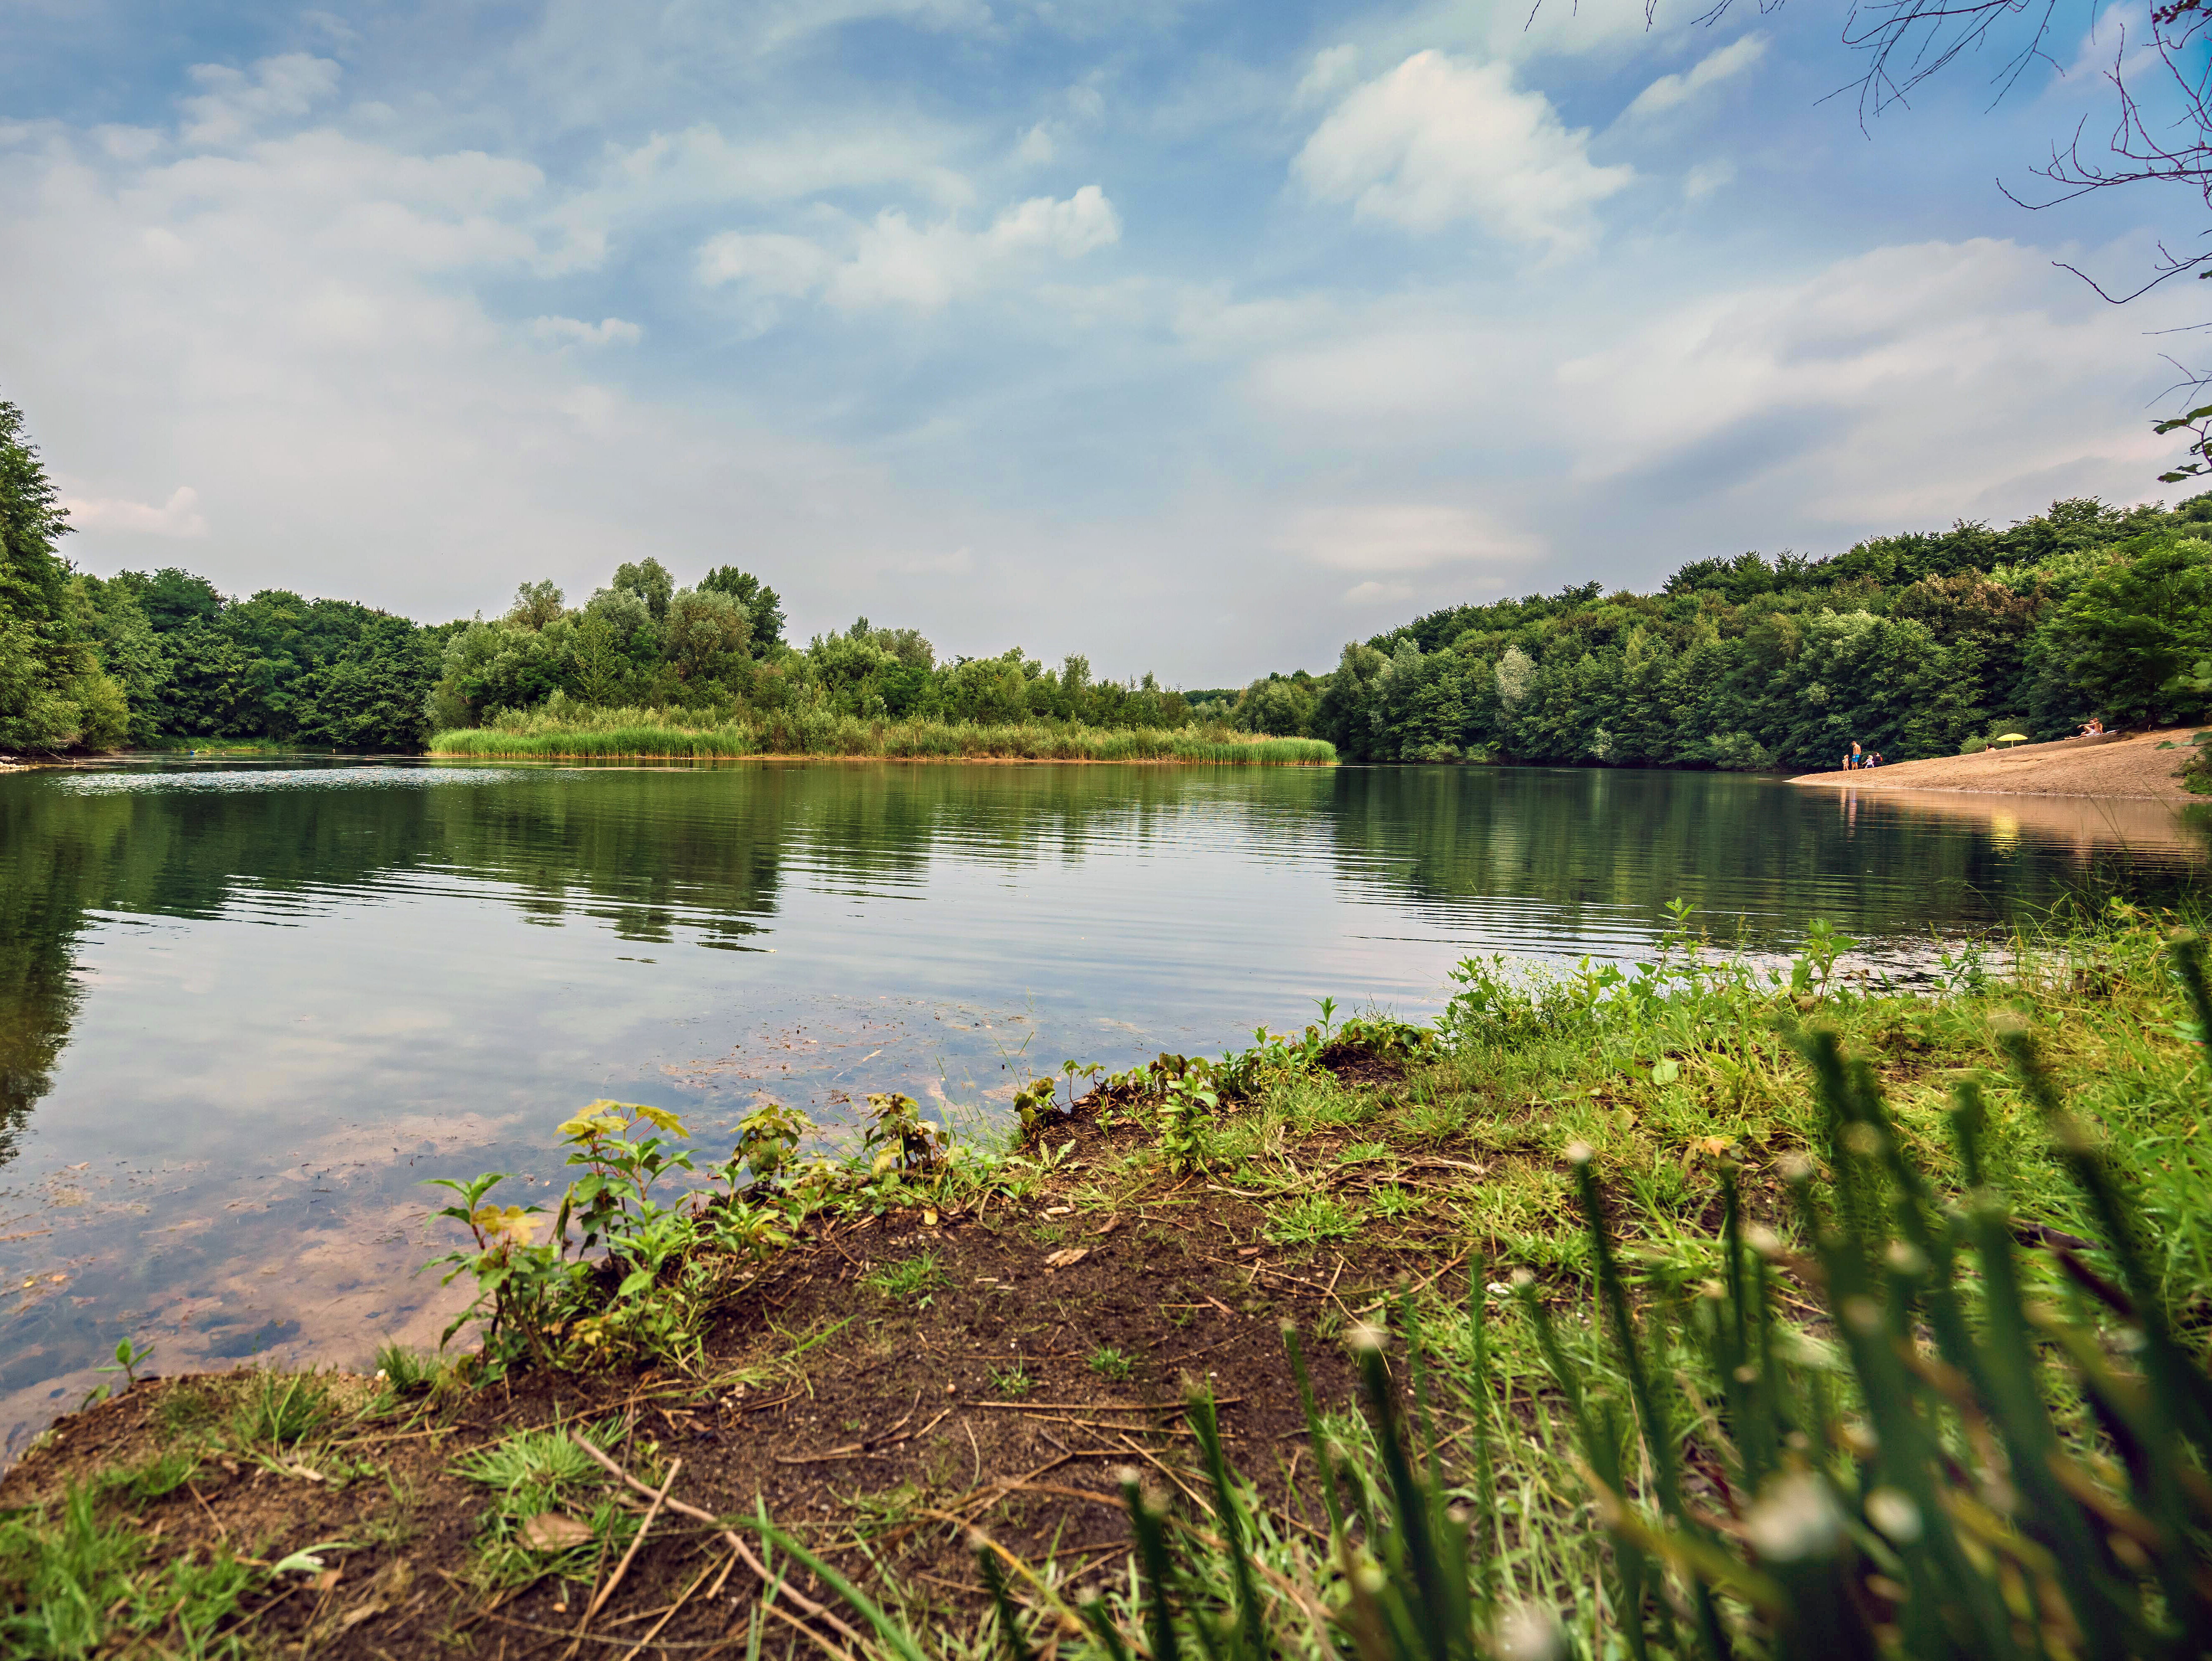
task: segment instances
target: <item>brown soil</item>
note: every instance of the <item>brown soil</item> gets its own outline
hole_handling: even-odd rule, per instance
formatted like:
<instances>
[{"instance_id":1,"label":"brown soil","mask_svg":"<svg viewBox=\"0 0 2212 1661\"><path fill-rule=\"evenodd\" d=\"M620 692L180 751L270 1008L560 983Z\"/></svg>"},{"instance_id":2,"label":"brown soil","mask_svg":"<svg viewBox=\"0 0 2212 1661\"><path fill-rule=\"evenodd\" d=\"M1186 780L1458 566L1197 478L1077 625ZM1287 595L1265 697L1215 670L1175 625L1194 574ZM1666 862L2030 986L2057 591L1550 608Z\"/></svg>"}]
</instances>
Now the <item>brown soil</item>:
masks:
<instances>
[{"instance_id":1,"label":"brown soil","mask_svg":"<svg viewBox=\"0 0 2212 1661\"><path fill-rule=\"evenodd\" d=\"M2130 734L2114 733L1984 751L1978 754L1894 764L1874 769L1825 771L1798 776L1790 782L1798 785L1856 791L1918 789L2008 794L2159 800L2179 806L2205 800L2185 792L2174 776L2190 754L2191 727ZM2157 745L2170 741L2178 748L2160 751Z\"/></svg>"},{"instance_id":2,"label":"brown soil","mask_svg":"<svg viewBox=\"0 0 2212 1661\"><path fill-rule=\"evenodd\" d=\"M226 1548L265 1563L318 1542L356 1542L328 1555L337 1570L253 1599L255 1641L368 1661L450 1656L625 1658L650 1631L647 1652L689 1658L744 1640L761 1584L716 1528L664 1512L580 1647L569 1645L591 1588L550 1579L512 1593L486 1593L467 1576L485 1492L454 1473L456 1457L520 1428L620 1416L622 1463L657 1472L680 1457L671 1498L721 1517L750 1514L756 1503L865 1585L872 1554L908 1587L973 1612L981 1591L965 1531L975 1524L1031 1565L1053 1558L1101 1577L1120 1569L1127 1544L1115 1475L1126 1467L1200 1497L1182 1393L1193 1380L1214 1389L1231 1458L1288 1519L1285 1479L1304 1457L1304 1421L1285 1355L1279 1325L1353 1319L1398 1278L1424 1279L1436 1266L1403 1253L1277 1246L1264 1240L1261 1210L1202 1177L1151 1186L1125 1204L1077 1203L1073 1176L1017 1213L998 1195L964 1216L908 1211L817 1225L721 1316L696 1373L527 1374L455 1399L403 1431L368 1425L315 1457L362 1466L353 1478L272 1471L249 1459L212 1457L186 1487L147 1505L140 1520L167 1555ZM168 1390L231 1389L240 1376L149 1382L67 1420L0 1481L0 1509L51 1500L95 1472L143 1462L163 1446L157 1409ZM898 1300L860 1283L872 1268L933 1254L941 1283L927 1298ZM1102 1131L1086 1113L1054 1131L1081 1149L1067 1169L1091 1176L1138 1130ZM1350 1400L1350 1374L1335 1343L1309 1342L1308 1358L1324 1406ZM1103 1377L1091 1358L1109 1348L1128 1359L1128 1377ZM801 1576L795 1587L854 1619L825 1589ZM828 1334L794 1361L795 1341Z\"/></svg>"}]
</instances>

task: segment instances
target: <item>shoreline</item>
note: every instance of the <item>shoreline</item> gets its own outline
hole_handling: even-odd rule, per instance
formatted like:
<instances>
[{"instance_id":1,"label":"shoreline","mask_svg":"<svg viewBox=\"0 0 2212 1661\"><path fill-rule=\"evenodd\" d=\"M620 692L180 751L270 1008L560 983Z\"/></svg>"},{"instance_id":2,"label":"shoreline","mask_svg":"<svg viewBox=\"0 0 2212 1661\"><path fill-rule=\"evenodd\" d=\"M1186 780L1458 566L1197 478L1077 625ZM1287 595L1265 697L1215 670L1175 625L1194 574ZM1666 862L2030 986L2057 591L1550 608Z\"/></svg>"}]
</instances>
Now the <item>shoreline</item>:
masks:
<instances>
[{"instance_id":1,"label":"shoreline","mask_svg":"<svg viewBox=\"0 0 2212 1661\"><path fill-rule=\"evenodd\" d=\"M1335 759L1279 760L1165 756L1126 757L1015 756L987 754L968 755L885 755L770 751L708 755L653 752L560 751L471 751L432 750L422 753L425 759L466 761L566 761L732 763L872 763L876 764L1146 766L1253 766L1323 768L1340 765Z\"/></svg>"},{"instance_id":2,"label":"shoreline","mask_svg":"<svg viewBox=\"0 0 2212 1661\"><path fill-rule=\"evenodd\" d=\"M2110 733L1984 751L1973 755L1927 758L1867 769L1837 769L1795 775L1791 785L1844 792L1911 791L1965 795L2154 802L2180 807L2212 800L2185 789L2176 776L2184 763L2204 749L2190 744L2195 728L2185 727L2132 733Z\"/></svg>"}]
</instances>

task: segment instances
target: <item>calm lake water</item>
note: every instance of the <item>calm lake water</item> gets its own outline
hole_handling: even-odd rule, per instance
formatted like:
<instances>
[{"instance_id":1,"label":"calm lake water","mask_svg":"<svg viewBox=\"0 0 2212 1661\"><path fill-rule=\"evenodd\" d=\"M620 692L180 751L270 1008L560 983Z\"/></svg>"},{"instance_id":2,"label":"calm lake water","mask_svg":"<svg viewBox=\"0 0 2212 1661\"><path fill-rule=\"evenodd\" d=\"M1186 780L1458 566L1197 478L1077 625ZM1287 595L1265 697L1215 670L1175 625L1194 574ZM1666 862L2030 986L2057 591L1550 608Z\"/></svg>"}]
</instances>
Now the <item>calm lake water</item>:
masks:
<instances>
[{"instance_id":1,"label":"calm lake water","mask_svg":"<svg viewBox=\"0 0 2212 1661\"><path fill-rule=\"evenodd\" d=\"M1433 1013L1454 962L1470 952L1634 957L1649 950L1668 898L1688 897L1723 940L1787 951L1819 916L1905 958L1915 942L1984 930L2087 885L2167 891L2203 870L2204 838L2158 808L2037 807L2003 799L1850 800L1755 777L1601 770L733 764L641 768L310 762L129 766L0 776L0 1457L83 1393L119 1336L152 1342L155 1369L173 1372L244 1359L359 1364L386 1335L433 1345L453 1299L416 1267L453 1242L427 1220L422 1177L503 1169L543 1189L559 1177L551 1127L583 1102L607 1095L679 1110L710 1150L763 1093L838 1125L866 1090L901 1089L969 1114L997 1111L1018 1077L1073 1056L1121 1067L1163 1050L1212 1052L1312 1019L1315 998Z\"/></svg>"}]
</instances>

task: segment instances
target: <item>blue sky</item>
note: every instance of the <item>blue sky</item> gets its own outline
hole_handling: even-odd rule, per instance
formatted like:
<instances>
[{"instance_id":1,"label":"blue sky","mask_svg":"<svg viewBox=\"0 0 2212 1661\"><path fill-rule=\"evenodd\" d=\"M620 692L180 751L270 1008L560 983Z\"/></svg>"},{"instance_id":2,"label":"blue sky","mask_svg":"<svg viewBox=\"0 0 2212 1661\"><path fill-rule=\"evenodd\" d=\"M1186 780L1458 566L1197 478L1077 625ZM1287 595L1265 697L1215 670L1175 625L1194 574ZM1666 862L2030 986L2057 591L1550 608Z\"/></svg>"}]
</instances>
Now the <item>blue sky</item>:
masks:
<instances>
[{"instance_id":1,"label":"blue sky","mask_svg":"<svg viewBox=\"0 0 2212 1661\"><path fill-rule=\"evenodd\" d=\"M501 609L517 581L550 575L580 600L622 559L658 555L684 580L734 561L776 585L801 636L854 618L920 626L947 653L1087 651L1098 669L1206 686L1334 660L1339 645L1436 605L1591 580L1646 587L1684 559L1752 548L1832 553L1869 532L2024 516L2060 494L2142 499L2175 447L2148 430L2192 293L2107 307L2054 259L2127 280L2157 239L2197 235L2186 192L2118 192L2036 214L2006 200L2055 137L2110 125L2106 65L2140 11L2061 9L2051 55L1992 108L1992 54L1862 129L1834 7L1736 8L1711 25L1634 3L1358 5L1050 0L274 6L0 0L0 394L23 405L81 528L70 552L93 571L185 563L235 592L279 585L435 618Z\"/></svg>"}]
</instances>

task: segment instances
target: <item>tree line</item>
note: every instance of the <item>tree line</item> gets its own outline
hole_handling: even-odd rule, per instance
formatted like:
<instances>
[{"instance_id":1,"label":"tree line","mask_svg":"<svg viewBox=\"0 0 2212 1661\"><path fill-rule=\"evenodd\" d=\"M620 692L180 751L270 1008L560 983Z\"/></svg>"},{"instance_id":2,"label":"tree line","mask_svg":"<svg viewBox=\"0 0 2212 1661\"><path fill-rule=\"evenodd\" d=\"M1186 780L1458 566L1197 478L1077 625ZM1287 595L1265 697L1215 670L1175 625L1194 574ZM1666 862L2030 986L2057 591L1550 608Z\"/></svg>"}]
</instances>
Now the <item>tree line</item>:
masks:
<instances>
[{"instance_id":1,"label":"tree line","mask_svg":"<svg viewBox=\"0 0 2212 1661\"><path fill-rule=\"evenodd\" d=\"M73 569L59 550L70 526L15 405L0 402L0 751L54 753L230 739L351 751L416 751L438 731L478 725L506 714L565 706L690 711L707 723L803 709L866 718L994 724L1051 721L1115 730L1188 727L1194 719L1186 700L1149 674L1127 682L1094 677L1087 657L1071 654L1055 671L1015 648L996 657L939 662L932 643L914 629L875 627L865 618L797 648L784 640L785 614L775 589L734 566L718 567L686 588L655 558L619 564L609 583L574 608L551 581L524 583L503 616L428 625L360 605L273 589L231 599L200 575L174 568L100 578Z\"/></svg>"},{"instance_id":2,"label":"tree line","mask_svg":"<svg viewBox=\"0 0 2212 1661\"><path fill-rule=\"evenodd\" d=\"M2067 500L2004 531L1963 520L1947 532L1875 538L1828 559L1750 554L1690 562L1648 596L1584 583L1551 595L1447 607L1345 648L1333 672L1268 675L1237 692L1199 696L1197 707L1249 731L1328 738L1344 757L1389 761L1509 761L1742 769L1832 766L1854 741L1894 761L1960 752L2013 731L2039 739L2067 736L2095 714L2112 727L2180 724L2212 716L2212 493L2168 509L2154 505L2120 510L2088 499Z\"/></svg>"},{"instance_id":3,"label":"tree line","mask_svg":"<svg viewBox=\"0 0 2212 1661\"><path fill-rule=\"evenodd\" d=\"M2212 717L2212 492L2170 509L2069 500L2002 531L1978 523L1870 539L1829 559L1750 554L1690 562L1648 596L1583 583L1552 595L1447 607L1345 648L1333 672L1268 675L1244 688L1184 694L1142 679L1098 679L1080 654L1052 670L1020 651L943 662L917 630L856 623L792 646L775 589L729 565L684 588L657 559L627 563L579 606L550 582L524 583L504 615L428 626L356 604L269 589L240 599L177 568L102 579L73 569L58 549L70 526L14 405L0 403L0 751L47 752L238 739L356 751L417 751L434 733L562 707L683 710L711 722L806 709L866 719L1175 728L1216 720L1249 733L1328 739L1344 757L1386 761L1512 761L1754 769L1831 765L1854 740L1896 761L1970 749L2006 732L2057 738L2098 714L2111 726L2177 723Z\"/></svg>"}]
</instances>

